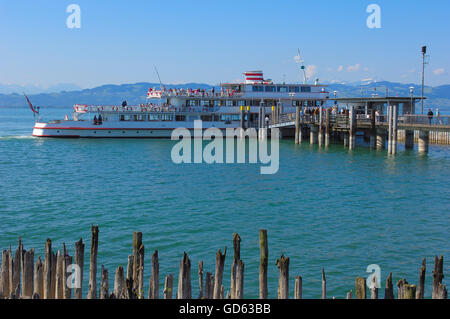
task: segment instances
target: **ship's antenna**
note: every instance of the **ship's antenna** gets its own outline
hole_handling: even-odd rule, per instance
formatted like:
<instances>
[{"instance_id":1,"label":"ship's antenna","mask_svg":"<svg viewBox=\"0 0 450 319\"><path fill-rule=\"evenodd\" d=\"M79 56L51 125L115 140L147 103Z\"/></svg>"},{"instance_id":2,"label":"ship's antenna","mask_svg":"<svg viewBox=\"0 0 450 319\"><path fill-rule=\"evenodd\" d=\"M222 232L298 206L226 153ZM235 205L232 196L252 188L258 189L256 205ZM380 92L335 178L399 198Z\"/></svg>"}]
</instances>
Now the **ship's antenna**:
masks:
<instances>
[{"instance_id":1,"label":"ship's antenna","mask_svg":"<svg viewBox=\"0 0 450 319\"><path fill-rule=\"evenodd\" d=\"M301 64L300 68L303 72L303 84L306 84L307 82L306 72L305 68L304 61L301 56L300 51L300 49L298 49L298 55L296 60L297 63Z\"/></svg>"},{"instance_id":2,"label":"ship's antenna","mask_svg":"<svg viewBox=\"0 0 450 319\"><path fill-rule=\"evenodd\" d=\"M159 80L160 86L161 91L162 89L162 84L159 73L155 65L154 67L156 72Z\"/></svg>"}]
</instances>

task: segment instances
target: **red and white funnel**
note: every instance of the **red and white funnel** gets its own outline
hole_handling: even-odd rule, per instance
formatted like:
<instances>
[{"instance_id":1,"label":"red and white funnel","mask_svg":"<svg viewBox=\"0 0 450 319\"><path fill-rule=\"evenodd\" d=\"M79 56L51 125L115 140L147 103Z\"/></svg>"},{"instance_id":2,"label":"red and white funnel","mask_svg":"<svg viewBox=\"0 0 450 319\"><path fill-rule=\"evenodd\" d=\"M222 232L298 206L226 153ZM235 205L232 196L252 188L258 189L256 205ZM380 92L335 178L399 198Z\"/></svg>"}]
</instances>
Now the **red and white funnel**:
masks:
<instances>
[{"instance_id":1,"label":"red and white funnel","mask_svg":"<svg viewBox=\"0 0 450 319\"><path fill-rule=\"evenodd\" d=\"M261 71L247 71L249 72L244 72L246 84L259 83L263 83L264 81L263 76L263 72Z\"/></svg>"}]
</instances>

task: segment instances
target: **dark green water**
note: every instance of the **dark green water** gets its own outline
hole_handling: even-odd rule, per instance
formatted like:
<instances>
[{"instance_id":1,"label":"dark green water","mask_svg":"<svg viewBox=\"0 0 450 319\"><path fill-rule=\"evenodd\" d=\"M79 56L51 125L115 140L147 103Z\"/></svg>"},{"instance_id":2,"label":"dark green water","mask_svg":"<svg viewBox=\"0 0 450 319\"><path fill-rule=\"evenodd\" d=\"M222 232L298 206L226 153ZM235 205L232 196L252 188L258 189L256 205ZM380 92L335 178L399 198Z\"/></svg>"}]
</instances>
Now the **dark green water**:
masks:
<instances>
[{"instance_id":1,"label":"dark green water","mask_svg":"<svg viewBox=\"0 0 450 319\"><path fill-rule=\"evenodd\" d=\"M37 139L29 137L33 123L32 115L25 109L0 109L0 249L15 246L21 235L26 249L34 247L37 255L43 255L45 239L50 236L56 249L61 249L64 241L73 255L74 244L81 236L86 242L86 264L87 268L91 224L100 225L99 262L109 270L111 288L115 267L125 265L131 248L133 230L143 232L146 255L145 281L147 290L150 271L151 254L155 248L159 250L162 287L165 274L173 273L177 284L179 262L184 251L188 252L192 265L193 296L198 294L196 269L199 259L204 261L206 271L214 272L215 252L220 248L229 247L225 267L224 289L229 288L233 232L238 232L242 239L241 257L245 264L245 297L257 297L259 252L258 229L268 228L269 246L269 297L276 298L278 271L274 262L282 253L290 257L291 291L293 295L294 276L303 275L304 298L320 298L321 288L321 268L326 268L328 296L345 297L346 292L353 288L355 276L366 276L366 266L377 263L381 268L382 286L389 272L393 272L394 281L404 277L411 283L417 283L422 258L427 257L426 295L430 297L434 254L444 254L444 259L449 257L450 195L450 147L431 146L427 156L401 150L395 158L387 156L386 152L374 152L359 144L355 151L350 152L337 144L326 150L306 144L296 147L292 141L280 142L280 169L276 175L259 175L260 164L189 164L177 165L172 163L170 153L173 142L169 140L106 139L102 140L70 139ZM62 118L65 114L62 110L47 110L47 117ZM448 276L448 261L444 270Z\"/></svg>"}]
</instances>

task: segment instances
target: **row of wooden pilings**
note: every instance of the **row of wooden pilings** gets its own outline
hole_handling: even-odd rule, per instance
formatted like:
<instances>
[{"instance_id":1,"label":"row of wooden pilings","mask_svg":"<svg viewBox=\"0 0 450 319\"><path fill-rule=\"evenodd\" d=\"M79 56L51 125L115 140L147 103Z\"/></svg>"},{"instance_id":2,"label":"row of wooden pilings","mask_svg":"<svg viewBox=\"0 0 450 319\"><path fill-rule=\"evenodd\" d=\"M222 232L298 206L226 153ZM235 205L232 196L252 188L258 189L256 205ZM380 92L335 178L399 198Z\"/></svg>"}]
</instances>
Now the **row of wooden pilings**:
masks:
<instances>
[{"instance_id":1,"label":"row of wooden pilings","mask_svg":"<svg viewBox=\"0 0 450 319\"><path fill-rule=\"evenodd\" d=\"M2 264L0 282L0 298L15 299L73 299L83 299L83 281L84 253L85 245L81 239L75 243L75 258L69 255L64 243L62 252L53 253L51 240L47 239L45 246L45 256L43 262L40 256L34 264L34 249L26 251L19 238L19 245L14 254L11 249L2 251ZM109 277L108 270L101 266L100 284L97 289L97 262L99 230L97 226L92 226L90 253L88 299L144 299L144 248L141 232L133 232L132 254L128 258L126 274L122 266L116 267L113 290L109 289ZM204 277L203 260L198 263L198 283L199 287L198 298L209 299L244 299L244 265L240 255L240 245L241 239L238 234L233 234L233 247L234 253L231 270L231 284L226 293L223 283L224 267L227 250L218 250L215 259L215 273L207 272ZM269 258L267 230L259 230L260 255L259 274L259 299L265 299L269 297L267 281ZM426 267L425 259L419 273L419 286L409 284L404 278L397 282L397 299L424 299ZM185 252L180 262L178 282L175 298L182 299L192 299L191 261ZM279 271L278 290L277 295L278 299L288 299L290 295L289 257L282 255L275 261ZM436 255L433 276L432 299L447 299L447 287L441 283L444 277L443 269L443 255L439 259ZM157 249L151 256L151 273L147 298L152 299L159 299L159 262ZM371 300L380 298L379 289L376 285L377 278L373 277L372 285L367 287L366 278L357 277L355 281L355 298L360 299L368 298L367 292L369 288ZM163 299L173 299L174 276L170 274L165 277L163 293ZM394 291L391 272L386 281L384 299L394 299ZM295 276L294 299L302 299L302 276ZM75 265L80 277L79 285L71 289L68 284ZM325 269L322 269L322 300L327 298ZM346 293L345 299L353 299L353 291Z\"/></svg>"}]
</instances>

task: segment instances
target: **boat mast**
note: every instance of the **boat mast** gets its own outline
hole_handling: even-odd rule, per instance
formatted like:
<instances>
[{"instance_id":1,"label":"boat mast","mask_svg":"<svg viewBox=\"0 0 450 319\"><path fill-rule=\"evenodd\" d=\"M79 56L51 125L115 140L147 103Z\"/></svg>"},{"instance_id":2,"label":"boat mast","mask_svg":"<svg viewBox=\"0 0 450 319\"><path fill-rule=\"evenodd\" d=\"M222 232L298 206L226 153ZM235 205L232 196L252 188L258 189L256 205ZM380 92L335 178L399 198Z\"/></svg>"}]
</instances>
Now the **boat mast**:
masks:
<instances>
[{"instance_id":1,"label":"boat mast","mask_svg":"<svg viewBox=\"0 0 450 319\"><path fill-rule=\"evenodd\" d=\"M300 50L298 47L298 60L297 62L302 65L301 66L300 68L303 72L303 84L306 84L307 83L306 72L304 62L302 58L301 57Z\"/></svg>"}]
</instances>

